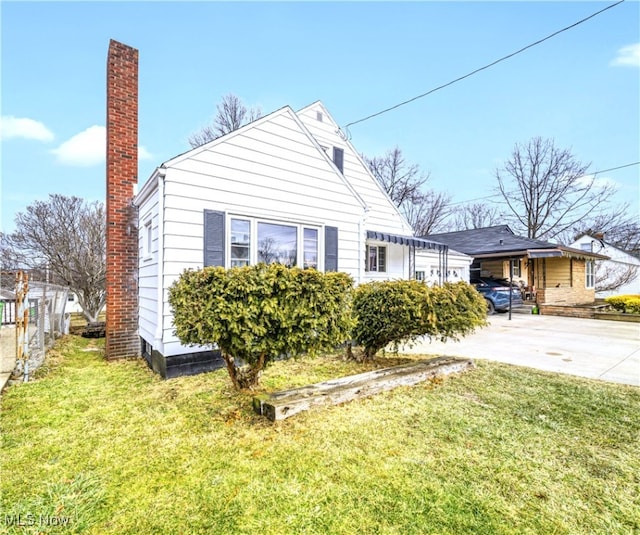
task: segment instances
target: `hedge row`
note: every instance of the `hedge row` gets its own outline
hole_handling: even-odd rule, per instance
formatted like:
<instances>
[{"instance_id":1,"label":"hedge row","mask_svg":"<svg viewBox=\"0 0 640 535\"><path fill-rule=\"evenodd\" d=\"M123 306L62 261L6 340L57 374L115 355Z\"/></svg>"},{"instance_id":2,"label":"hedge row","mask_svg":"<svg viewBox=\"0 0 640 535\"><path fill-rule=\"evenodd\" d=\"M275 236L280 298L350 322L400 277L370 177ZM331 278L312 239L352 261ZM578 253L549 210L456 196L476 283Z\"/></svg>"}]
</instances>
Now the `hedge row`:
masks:
<instances>
[{"instance_id":1,"label":"hedge row","mask_svg":"<svg viewBox=\"0 0 640 535\"><path fill-rule=\"evenodd\" d=\"M275 264L260 264L239 268L208 267L198 271L186 270L169 289L169 302L173 310L175 334L184 345L215 345L220 349L235 388L251 388L257 384L263 369L278 357L322 352L352 340L363 347L365 359L373 358L377 352L391 344L393 348L426 335L444 340L464 335L485 324L486 304L481 295L467 283L446 284L441 287L429 287L418 281L398 280L362 284L354 290L352 279L345 273L323 273Z\"/></svg>"},{"instance_id":2,"label":"hedge row","mask_svg":"<svg viewBox=\"0 0 640 535\"><path fill-rule=\"evenodd\" d=\"M424 335L444 340L451 338L456 339L486 324L486 303L483 297L469 284L461 282L430 287L416 280L397 280L393 281L372 282L360 285L355 291L353 310L356 322L353 334L354 341L363 347L365 358L370 359L380 350L391 344L395 351L402 344L409 343Z\"/></svg>"},{"instance_id":3,"label":"hedge row","mask_svg":"<svg viewBox=\"0 0 640 535\"><path fill-rule=\"evenodd\" d=\"M620 312L634 314L640 314L640 295L622 295L618 296L613 296L605 298L605 302L611 305L616 310Z\"/></svg>"}]
</instances>

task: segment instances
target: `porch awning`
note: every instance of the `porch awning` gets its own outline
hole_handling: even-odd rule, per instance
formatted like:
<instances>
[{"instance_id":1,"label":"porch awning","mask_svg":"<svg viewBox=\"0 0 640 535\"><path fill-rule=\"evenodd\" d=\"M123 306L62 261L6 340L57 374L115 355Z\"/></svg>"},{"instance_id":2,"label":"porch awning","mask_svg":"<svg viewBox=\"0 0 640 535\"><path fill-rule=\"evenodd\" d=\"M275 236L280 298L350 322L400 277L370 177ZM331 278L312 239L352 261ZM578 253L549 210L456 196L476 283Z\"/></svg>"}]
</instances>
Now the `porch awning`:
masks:
<instances>
[{"instance_id":1,"label":"porch awning","mask_svg":"<svg viewBox=\"0 0 640 535\"><path fill-rule=\"evenodd\" d=\"M421 249L435 249L441 251L447 251L449 247L443 244L415 237L392 234L369 230L367 230L367 239L382 241L395 244L411 246Z\"/></svg>"},{"instance_id":2,"label":"porch awning","mask_svg":"<svg viewBox=\"0 0 640 535\"><path fill-rule=\"evenodd\" d=\"M528 257L533 259L538 258L563 257L562 251L558 250L529 250L528 253Z\"/></svg>"}]
</instances>

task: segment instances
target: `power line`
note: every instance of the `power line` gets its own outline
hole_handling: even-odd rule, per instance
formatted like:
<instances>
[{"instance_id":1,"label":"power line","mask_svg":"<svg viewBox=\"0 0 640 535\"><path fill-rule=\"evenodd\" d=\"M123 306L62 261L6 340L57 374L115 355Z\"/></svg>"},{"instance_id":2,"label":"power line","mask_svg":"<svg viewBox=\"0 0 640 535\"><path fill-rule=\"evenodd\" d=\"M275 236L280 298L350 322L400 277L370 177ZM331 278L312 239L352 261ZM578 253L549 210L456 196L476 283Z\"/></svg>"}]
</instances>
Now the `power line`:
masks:
<instances>
[{"instance_id":1,"label":"power line","mask_svg":"<svg viewBox=\"0 0 640 535\"><path fill-rule=\"evenodd\" d=\"M604 173L621 169L638 165L640 165L640 161L630 163L602 170L598 170L583 176L576 178L581 178L589 176L594 176L598 174ZM480 200L490 199L496 197L502 196L501 192L485 196L466 200L453 202L449 203L451 205L456 205L468 203Z\"/></svg>"},{"instance_id":2,"label":"power line","mask_svg":"<svg viewBox=\"0 0 640 535\"><path fill-rule=\"evenodd\" d=\"M620 169L637 165L640 165L640 161L636 161L638 162L635 162L607 169L601 170L596 171L584 176L595 175L601 173L612 171Z\"/></svg>"},{"instance_id":3,"label":"power line","mask_svg":"<svg viewBox=\"0 0 640 535\"><path fill-rule=\"evenodd\" d=\"M619 0L619 1L596 12L578 21L547 36L516 51L462 76L419 95L383 110L347 124L344 128L348 131L350 126L363 122L393 110L417 100L456 83L493 66L544 42L554 37L559 34L575 27L624 2L626 0ZM347 139L351 136L347 135Z\"/></svg>"}]
</instances>

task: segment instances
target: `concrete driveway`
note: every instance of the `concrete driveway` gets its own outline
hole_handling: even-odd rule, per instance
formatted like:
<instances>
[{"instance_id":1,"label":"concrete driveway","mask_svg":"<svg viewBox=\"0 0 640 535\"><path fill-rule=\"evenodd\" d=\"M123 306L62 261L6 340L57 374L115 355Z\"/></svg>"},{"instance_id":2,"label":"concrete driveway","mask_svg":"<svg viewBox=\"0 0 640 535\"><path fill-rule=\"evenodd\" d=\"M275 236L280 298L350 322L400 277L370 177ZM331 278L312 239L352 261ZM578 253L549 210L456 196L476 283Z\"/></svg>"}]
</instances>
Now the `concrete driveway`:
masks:
<instances>
[{"instance_id":1,"label":"concrete driveway","mask_svg":"<svg viewBox=\"0 0 640 535\"><path fill-rule=\"evenodd\" d=\"M405 353L419 353L485 359L595 379L640 386L640 324L614 321L584 319L514 313L510 321L507 314L497 314L489 317L490 325L456 342L432 342L426 340L410 348L406 346L399 351Z\"/></svg>"}]
</instances>

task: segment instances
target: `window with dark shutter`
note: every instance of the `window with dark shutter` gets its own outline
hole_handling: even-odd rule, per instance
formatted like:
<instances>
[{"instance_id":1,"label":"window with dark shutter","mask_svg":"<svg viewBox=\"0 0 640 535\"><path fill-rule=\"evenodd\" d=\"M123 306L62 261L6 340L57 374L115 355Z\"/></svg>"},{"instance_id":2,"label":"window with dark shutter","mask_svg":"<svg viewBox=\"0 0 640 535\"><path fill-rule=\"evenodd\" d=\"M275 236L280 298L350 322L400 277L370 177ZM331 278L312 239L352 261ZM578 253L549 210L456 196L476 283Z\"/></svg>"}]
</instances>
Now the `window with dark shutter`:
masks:
<instances>
[{"instance_id":1,"label":"window with dark shutter","mask_svg":"<svg viewBox=\"0 0 640 535\"><path fill-rule=\"evenodd\" d=\"M343 148L333 147L333 160L335 164L340 171L342 173L343 173L344 161L344 152Z\"/></svg>"},{"instance_id":2,"label":"window with dark shutter","mask_svg":"<svg viewBox=\"0 0 640 535\"><path fill-rule=\"evenodd\" d=\"M225 213L221 211L204 210L204 266L225 266Z\"/></svg>"},{"instance_id":3,"label":"window with dark shutter","mask_svg":"<svg viewBox=\"0 0 640 535\"><path fill-rule=\"evenodd\" d=\"M338 271L338 228L326 226L325 229L325 260L324 264L325 272L334 271Z\"/></svg>"}]
</instances>

